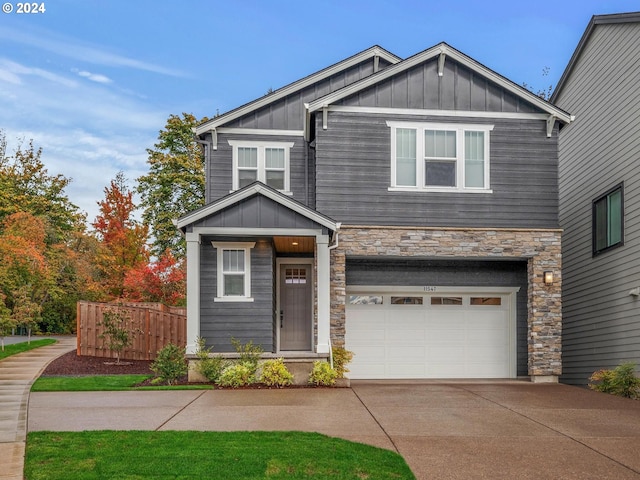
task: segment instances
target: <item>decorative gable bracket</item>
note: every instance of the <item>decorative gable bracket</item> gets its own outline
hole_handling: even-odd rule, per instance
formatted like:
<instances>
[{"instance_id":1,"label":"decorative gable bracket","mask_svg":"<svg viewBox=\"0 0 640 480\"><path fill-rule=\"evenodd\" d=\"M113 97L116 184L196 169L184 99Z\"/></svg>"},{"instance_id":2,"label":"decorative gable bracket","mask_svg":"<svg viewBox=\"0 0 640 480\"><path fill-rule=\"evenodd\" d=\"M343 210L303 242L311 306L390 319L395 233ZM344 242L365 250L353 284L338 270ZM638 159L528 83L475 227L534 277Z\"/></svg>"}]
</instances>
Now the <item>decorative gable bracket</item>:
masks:
<instances>
[{"instance_id":1,"label":"decorative gable bracket","mask_svg":"<svg viewBox=\"0 0 640 480\"><path fill-rule=\"evenodd\" d=\"M546 122L547 132L547 136L549 139L552 135L553 130L557 117L554 115L549 115L547 118Z\"/></svg>"}]
</instances>

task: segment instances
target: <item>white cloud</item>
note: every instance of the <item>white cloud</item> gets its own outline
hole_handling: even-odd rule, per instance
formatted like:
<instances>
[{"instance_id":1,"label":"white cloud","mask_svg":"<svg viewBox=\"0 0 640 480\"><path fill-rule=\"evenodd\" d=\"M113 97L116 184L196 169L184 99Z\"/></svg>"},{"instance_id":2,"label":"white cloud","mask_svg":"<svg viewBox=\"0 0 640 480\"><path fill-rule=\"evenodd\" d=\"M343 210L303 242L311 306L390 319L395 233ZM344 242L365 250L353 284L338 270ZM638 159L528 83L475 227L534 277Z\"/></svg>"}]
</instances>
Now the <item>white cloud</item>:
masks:
<instances>
[{"instance_id":1,"label":"white cloud","mask_svg":"<svg viewBox=\"0 0 640 480\"><path fill-rule=\"evenodd\" d=\"M15 84L23 84L22 76L33 76L69 87L75 87L77 82L43 69L35 67L29 67L6 58L0 58L0 75L4 74L7 82Z\"/></svg>"},{"instance_id":2,"label":"white cloud","mask_svg":"<svg viewBox=\"0 0 640 480\"><path fill-rule=\"evenodd\" d=\"M106 76L101 74L97 74L86 71L78 71L77 69L71 70L75 72L80 76L95 82L100 83L107 84L112 83L112 80Z\"/></svg>"},{"instance_id":3,"label":"white cloud","mask_svg":"<svg viewBox=\"0 0 640 480\"><path fill-rule=\"evenodd\" d=\"M0 38L18 43L35 47L61 56L94 64L106 66L130 68L176 77L185 77L184 72L146 62L107 51L101 47L85 44L74 38L68 37L43 29L32 29L34 33L18 30L4 25L0 32Z\"/></svg>"}]
</instances>

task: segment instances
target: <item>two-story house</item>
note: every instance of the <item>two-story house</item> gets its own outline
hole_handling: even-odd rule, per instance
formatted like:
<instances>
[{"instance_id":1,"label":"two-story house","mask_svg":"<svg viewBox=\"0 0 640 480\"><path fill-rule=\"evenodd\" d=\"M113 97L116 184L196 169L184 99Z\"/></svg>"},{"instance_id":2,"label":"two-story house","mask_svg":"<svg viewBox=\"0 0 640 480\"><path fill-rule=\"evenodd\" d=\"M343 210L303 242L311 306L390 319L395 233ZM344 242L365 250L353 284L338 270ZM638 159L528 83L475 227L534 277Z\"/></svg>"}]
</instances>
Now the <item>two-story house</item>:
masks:
<instances>
[{"instance_id":1,"label":"two-story house","mask_svg":"<svg viewBox=\"0 0 640 480\"><path fill-rule=\"evenodd\" d=\"M198 126L195 133L206 146L206 206L179 219L178 226L186 235L188 278L188 353L194 353L196 336L202 336L217 352L231 351L230 338L262 344L265 350L284 357L327 357L332 346L341 345L354 352L350 378L511 378L529 375L533 381L556 381L561 372L561 233L558 223L558 127L571 121L570 115L442 42L405 60L375 46Z\"/></svg>"},{"instance_id":2,"label":"two-story house","mask_svg":"<svg viewBox=\"0 0 640 480\"><path fill-rule=\"evenodd\" d=\"M553 93L552 101L575 114L575 122L563 129L559 137L560 224L564 231L563 253L564 263L564 335L563 342L564 362L563 382L584 385L595 370L613 368L623 362L640 362L640 233L637 216L640 197L640 12L593 16Z\"/></svg>"}]
</instances>

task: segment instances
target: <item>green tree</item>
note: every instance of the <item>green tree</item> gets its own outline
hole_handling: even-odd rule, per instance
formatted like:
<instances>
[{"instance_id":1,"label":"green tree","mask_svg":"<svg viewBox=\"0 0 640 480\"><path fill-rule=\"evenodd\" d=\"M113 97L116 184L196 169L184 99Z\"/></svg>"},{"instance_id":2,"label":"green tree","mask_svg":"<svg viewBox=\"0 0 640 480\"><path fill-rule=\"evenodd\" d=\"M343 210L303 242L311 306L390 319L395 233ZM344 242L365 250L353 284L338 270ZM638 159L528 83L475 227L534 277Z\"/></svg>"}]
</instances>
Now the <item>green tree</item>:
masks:
<instances>
[{"instance_id":1,"label":"green tree","mask_svg":"<svg viewBox=\"0 0 640 480\"><path fill-rule=\"evenodd\" d=\"M183 113L182 117L170 114L164 129L159 132L158 140L153 149L148 149L149 173L138 178L138 192L141 196L141 206L144 210L143 217L144 222L151 227L153 235L152 253L159 258L167 249L179 260L185 257L186 247L184 240L172 222L188 212L196 209L204 204L205 181L204 170L204 158L201 146L195 141L193 128L207 119L198 120L191 114Z\"/></svg>"},{"instance_id":2,"label":"green tree","mask_svg":"<svg viewBox=\"0 0 640 480\"><path fill-rule=\"evenodd\" d=\"M11 317L11 310L6 306L5 301L5 296L0 293L0 339L3 352L5 349L5 345L4 340L6 336L11 335L13 330L16 326L15 320Z\"/></svg>"}]
</instances>

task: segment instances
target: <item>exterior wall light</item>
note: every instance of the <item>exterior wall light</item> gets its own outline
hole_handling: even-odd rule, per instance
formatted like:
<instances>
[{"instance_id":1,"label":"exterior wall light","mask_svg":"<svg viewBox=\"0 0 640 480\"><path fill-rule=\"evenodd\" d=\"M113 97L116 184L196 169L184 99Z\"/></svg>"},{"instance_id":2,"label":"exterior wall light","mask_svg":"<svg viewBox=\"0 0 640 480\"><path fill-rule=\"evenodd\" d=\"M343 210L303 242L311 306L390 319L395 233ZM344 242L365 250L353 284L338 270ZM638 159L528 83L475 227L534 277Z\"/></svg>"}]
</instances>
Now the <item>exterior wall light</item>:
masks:
<instances>
[{"instance_id":1,"label":"exterior wall light","mask_svg":"<svg viewBox=\"0 0 640 480\"><path fill-rule=\"evenodd\" d=\"M554 281L554 276L552 271L545 271L543 276L545 285L552 285Z\"/></svg>"}]
</instances>

